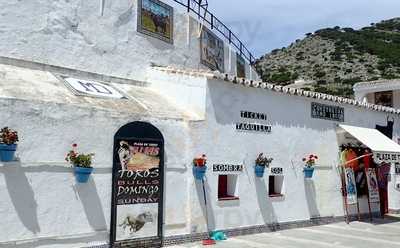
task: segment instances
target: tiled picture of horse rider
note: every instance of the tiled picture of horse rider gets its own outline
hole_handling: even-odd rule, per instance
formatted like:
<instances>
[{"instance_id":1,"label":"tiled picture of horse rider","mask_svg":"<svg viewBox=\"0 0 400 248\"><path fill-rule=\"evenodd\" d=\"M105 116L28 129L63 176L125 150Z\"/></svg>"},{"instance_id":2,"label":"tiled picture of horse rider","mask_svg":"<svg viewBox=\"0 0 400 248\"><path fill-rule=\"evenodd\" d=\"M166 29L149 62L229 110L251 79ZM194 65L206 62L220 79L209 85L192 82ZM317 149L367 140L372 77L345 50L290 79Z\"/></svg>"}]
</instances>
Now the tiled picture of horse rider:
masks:
<instances>
[{"instance_id":1,"label":"tiled picture of horse rider","mask_svg":"<svg viewBox=\"0 0 400 248\"><path fill-rule=\"evenodd\" d=\"M138 31L145 34L152 36L170 43L173 43L173 8L170 6L157 0L139 0L138 19Z\"/></svg>"},{"instance_id":2,"label":"tiled picture of horse rider","mask_svg":"<svg viewBox=\"0 0 400 248\"><path fill-rule=\"evenodd\" d=\"M200 48L201 46L201 62L208 67L213 70L217 70L224 73L224 42L206 28L203 27L201 35Z\"/></svg>"},{"instance_id":3,"label":"tiled picture of horse rider","mask_svg":"<svg viewBox=\"0 0 400 248\"><path fill-rule=\"evenodd\" d=\"M245 78L246 77L245 66L245 61L243 57L238 53L236 55L237 60L236 58L236 60L237 64L236 62L237 73L237 77L241 78Z\"/></svg>"}]
</instances>

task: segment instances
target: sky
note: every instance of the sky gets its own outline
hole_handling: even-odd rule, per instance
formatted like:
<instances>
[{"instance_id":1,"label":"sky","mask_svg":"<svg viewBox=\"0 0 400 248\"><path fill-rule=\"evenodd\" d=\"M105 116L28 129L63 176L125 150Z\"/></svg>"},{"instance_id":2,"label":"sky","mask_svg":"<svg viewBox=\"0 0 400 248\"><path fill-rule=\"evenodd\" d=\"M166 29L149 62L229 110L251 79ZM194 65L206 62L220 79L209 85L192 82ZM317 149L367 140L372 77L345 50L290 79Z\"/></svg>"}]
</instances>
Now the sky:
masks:
<instances>
[{"instance_id":1,"label":"sky","mask_svg":"<svg viewBox=\"0 0 400 248\"><path fill-rule=\"evenodd\" d=\"M281 48L289 45L297 39L303 38L306 33L315 31L322 28L338 26L343 27L351 27L357 29L378 22L382 20L400 16L400 0L246 0L242 1L238 0L208 0L209 5L209 9L237 35L257 58L276 48Z\"/></svg>"}]
</instances>

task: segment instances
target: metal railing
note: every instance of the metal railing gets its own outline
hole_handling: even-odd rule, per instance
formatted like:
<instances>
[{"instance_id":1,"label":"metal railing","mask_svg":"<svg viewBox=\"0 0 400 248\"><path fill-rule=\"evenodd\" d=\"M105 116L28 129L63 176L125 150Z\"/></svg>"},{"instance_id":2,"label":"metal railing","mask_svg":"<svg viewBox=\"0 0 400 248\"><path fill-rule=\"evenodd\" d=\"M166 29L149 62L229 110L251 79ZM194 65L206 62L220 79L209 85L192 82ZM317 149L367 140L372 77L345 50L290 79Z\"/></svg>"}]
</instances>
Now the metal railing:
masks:
<instances>
[{"instance_id":1,"label":"metal railing","mask_svg":"<svg viewBox=\"0 0 400 248\"><path fill-rule=\"evenodd\" d=\"M196 14L198 18L204 21L209 25L212 30L217 30L229 43L235 47L242 57L246 59L251 65L255 62L255 58L252 54L238 37L223 23L216 17L211 13L202 5L196 0L173 0L177 3L187 8L187 12L192 12Z\"/></svg>"}]
</instances>

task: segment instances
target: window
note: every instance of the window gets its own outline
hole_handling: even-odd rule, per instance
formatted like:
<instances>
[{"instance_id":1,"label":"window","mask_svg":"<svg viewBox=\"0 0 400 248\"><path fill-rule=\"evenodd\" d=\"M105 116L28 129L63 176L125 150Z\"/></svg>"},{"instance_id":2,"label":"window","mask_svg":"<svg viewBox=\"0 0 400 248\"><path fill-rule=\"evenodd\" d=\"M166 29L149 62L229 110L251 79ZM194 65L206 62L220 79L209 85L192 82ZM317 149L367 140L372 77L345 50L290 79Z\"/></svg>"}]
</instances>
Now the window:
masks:
<instances>
[{"instance_id":1,"label":"window","mask_svg":"<svg viewBox=\"0 0 400 248\"><path fill-rule=\"evenodd\" d=\"M393 107L393 91L385 91L383 92L376 92L375 95L375 104L389 107Z\"/></svg>"},{"instance_id":2,"label":"window","mask_svg":"<svg viewBox=\"0 0 400 248\"><path fill-rule=\"evenodd\" d=\"M237 192L237 175L219 175L218 178L218 200L236 200L240 198L236 196L235 196Z\"/></svg>"},{"instance_id":3,"label":"window","mask_svg":"<svg viewBox=\"0 0 400 248\"><path fill-rule=\"evenodd\" d=\"M271 175L270 177L269 175L269 180L268 185L269 183L268 191L269 197L279 197L283 196L283 182L284 176L282 175Z\"/></svg>"}]
</instances>

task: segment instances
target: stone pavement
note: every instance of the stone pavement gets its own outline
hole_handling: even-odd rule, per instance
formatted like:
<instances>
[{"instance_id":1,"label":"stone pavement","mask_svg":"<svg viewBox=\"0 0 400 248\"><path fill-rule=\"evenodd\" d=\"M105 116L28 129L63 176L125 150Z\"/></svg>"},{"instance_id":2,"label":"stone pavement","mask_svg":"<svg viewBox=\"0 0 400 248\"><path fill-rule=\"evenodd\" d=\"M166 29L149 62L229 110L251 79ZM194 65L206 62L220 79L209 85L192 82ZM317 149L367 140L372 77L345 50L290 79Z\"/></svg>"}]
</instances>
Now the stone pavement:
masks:
<instances>
[{"instance_id":1,"label":"stone pavement","mask_svg":"<svg viewBox=\"0 0 400 248\"><path fill-rule=\"evenodd\" d=\"M212 246L204 246L211 248L266 248L309 248L313 247L356 248L400 248L400 216L391 215L382 219L374 218L372 223L368 220L358 221L347 224L343 222L320 226L286 230L276 232L234 237L225 241L221 241ZM203 247L201 243L190 243L182 245L172 246L170 248L188 248Z\"/></svg>"}]
</instances>

